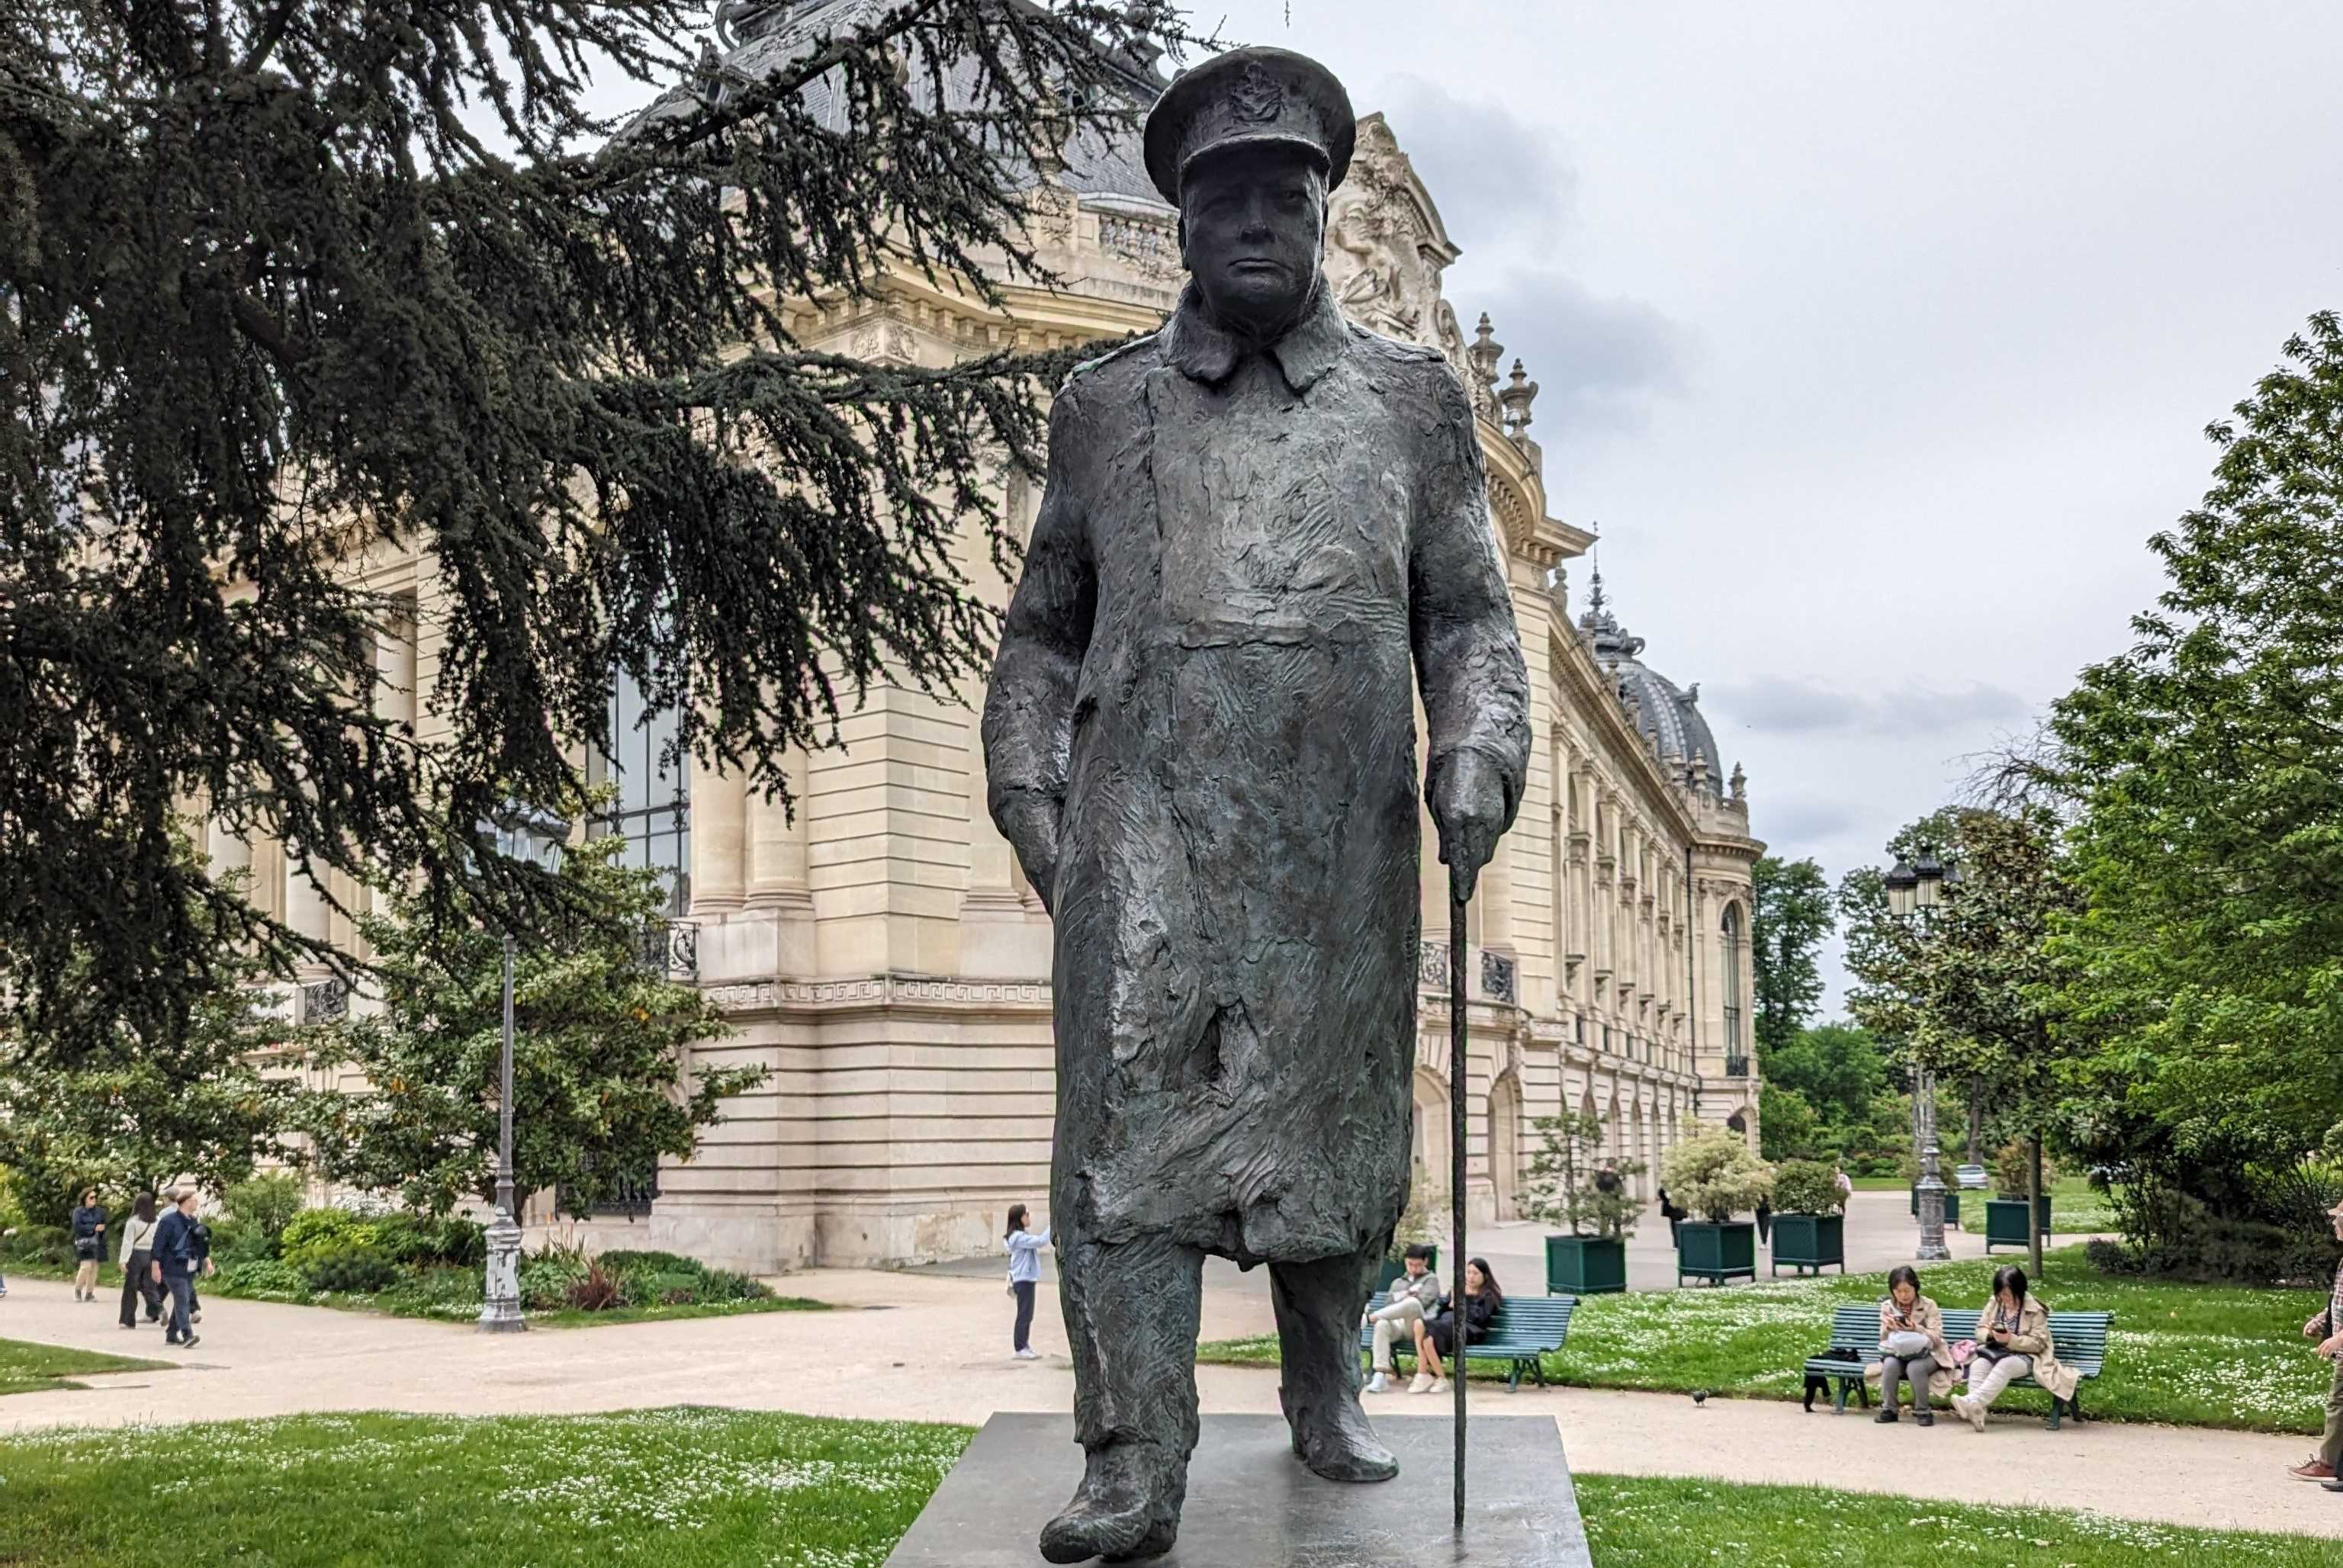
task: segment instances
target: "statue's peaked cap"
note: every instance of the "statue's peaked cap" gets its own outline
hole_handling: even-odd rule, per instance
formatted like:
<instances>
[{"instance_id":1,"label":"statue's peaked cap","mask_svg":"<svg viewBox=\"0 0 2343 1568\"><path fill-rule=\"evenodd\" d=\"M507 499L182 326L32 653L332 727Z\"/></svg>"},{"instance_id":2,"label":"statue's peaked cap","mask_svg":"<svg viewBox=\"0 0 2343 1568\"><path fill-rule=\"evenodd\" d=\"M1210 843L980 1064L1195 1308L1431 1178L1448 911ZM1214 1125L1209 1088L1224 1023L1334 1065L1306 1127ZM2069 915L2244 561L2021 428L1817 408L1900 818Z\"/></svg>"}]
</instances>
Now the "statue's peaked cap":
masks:
<instances>
[{"instance_id":1,"label":"statue's peaked cap","mask_svg":"<svg viewBox=\"0 0 2343 1568\"><path fill-rule=\"evenodd\" d=\"M1185 171L1201 156L1237 146L1286 146L1306 154L1325 168L1329 191L1341 185L1351 164L1356 136L1356 116L1343 85L1323 65L1295 52L1272 47L1244 47L1219 55L1179 76L1154 105L1144 129L1144 151L1148 174L1166 200L1176 206Z\"/></svg>"}]
</instances>

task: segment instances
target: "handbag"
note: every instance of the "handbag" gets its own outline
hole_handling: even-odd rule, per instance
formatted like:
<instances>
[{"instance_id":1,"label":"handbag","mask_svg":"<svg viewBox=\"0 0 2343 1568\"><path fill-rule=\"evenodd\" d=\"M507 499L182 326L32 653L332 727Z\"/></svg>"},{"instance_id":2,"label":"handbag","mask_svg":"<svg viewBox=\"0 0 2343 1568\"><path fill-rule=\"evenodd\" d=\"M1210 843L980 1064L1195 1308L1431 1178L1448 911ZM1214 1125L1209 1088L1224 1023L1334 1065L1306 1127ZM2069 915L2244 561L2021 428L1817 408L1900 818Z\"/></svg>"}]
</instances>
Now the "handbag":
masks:
<instances>
[{"instance_id":1,"label":"handbag","mask_svg":"<svg viewBox=\"0 0 2343 1568\"><path fill-rule=\"evenodd\" d=\"M80 1261L93 1261L100 1258L100 1239L95 1234L74 1238L73 1243L75 1254Z\"/></svg>"},{"instance_id":2,"label":"handbag","mask_svg":"<svg viewBox=\"0 0 2343 1568\"><path fill-rule=\"evenodd\" d=\"M1928 1355L1931 1351L1931 1342L1926 1333L1916 1330L1904 1330L1889 1334L1882 1348L1885 1354L1907 1361Z\"/></svg>"}]
</instances>

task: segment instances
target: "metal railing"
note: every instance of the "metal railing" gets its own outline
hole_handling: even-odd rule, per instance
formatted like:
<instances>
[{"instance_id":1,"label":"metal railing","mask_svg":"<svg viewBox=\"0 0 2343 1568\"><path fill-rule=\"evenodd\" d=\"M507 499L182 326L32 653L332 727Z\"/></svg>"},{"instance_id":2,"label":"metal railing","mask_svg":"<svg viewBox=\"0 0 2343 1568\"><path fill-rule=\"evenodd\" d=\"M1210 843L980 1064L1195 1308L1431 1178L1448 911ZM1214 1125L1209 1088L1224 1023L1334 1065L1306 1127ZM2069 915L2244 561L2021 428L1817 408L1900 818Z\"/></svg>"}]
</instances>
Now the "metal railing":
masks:
<instances>
[{"instance_id":1,"label":"metal railing","mask_svg":"<svg viewBox=\"0 0 2343 1568\"><path fill-rule=\"evenodd\" d=\"M1745 1055L1730 1055L1725 1058L1725 1069L1727 1078L1747 1078L1750 1073L1750 1058Z\"/></svg>"},{"instance_id":2,"label":"metal railing","mask_svg":"<svg viewBox=\"0 0 2343 1568\"><path fill-rule=\"evenodd\" d=\"M347 1016L351 989L346 981L337 977L303 984L300 988L300 1017L302 1022L311 1024L337 1021Z\"/></svg>"},{"instance_id":3,"label":"metal railing","mask_svg":"<svg viewBox=\"0 0 2343 1568\"><path fill-rule=\"evenodd\" d=\"M638 960L646 970L673 978L693 980L697 976L697 926L689 921L657 920L648 923L639 933Z\"/></svg>"}]
</instances>

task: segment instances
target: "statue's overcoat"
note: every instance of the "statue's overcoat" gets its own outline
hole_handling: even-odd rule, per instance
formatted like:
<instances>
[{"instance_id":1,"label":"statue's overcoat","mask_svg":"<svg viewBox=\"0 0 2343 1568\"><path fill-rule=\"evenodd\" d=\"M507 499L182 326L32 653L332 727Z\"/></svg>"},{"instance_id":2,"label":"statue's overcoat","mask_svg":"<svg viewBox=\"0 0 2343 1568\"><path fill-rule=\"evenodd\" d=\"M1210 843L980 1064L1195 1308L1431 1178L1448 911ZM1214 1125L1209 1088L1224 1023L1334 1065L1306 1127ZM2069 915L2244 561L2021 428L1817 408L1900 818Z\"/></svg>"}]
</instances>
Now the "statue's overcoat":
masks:
<instances>
[{"instance_id":1,"label":"statue's overcoat","mask_svg":"<svg viewBox=\"0 0 2343 1568\"><path fill-rule=\"evenodd\" d=\"M1502 778L1509 822L1528 759L1527 681L1465 391L1440 355L1347 326L1322 282L1299 326L1263 351L1246 349L1206 317L1192 289L1163 330L1071 377L1052 407L1047 488L1004 628L982 723L993 813L1008 829L1021 792L1063 802L1053 903L1058 1094L1052 1216L1066 1243L1160 1239L1252 1261L1303 1261L1355 1252L1388 1235L1407 1195L1419 933L1419 792L1411 669L1422 679L1431 768L1469 748Z\"/></svg>"}]
</instances>

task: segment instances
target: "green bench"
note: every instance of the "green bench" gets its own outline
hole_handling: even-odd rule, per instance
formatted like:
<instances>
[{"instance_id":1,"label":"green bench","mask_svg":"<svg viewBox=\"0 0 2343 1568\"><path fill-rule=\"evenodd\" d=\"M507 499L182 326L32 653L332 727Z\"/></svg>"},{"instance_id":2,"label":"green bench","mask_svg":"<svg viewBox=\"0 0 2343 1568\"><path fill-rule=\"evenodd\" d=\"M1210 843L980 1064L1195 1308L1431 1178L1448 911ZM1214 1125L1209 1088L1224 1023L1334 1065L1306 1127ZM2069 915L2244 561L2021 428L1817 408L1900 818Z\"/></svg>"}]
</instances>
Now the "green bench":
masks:
<instances>
[{"instance_id":1,"label":"green bench","mask_svg":"<svg viewBox=\"0 0 2343 1568\"><path fill-rule=\"evenodd\" d=\"M1562 1350L1577 1298L1567 1296L1509 1297L1502 1302L1486 1330L1473 1336L1464 1348L1468 1361L1494 1361L1509 1363L1508 1392L1517 1390L1525 1372L1542 1387L1547 1386L1539 1359L1544 1353ZM1361 1325L1360 1351L1371 1358L1373 1346L1373 1324ZM1394 1341L1394 1366L1400 1353L1414 1356L1413 1334ZM1389 1303L1390 1296L1378 1292L1370 1299L1367 1309L1371 1313Z\"/></svg>"},{"instance_id":2,"label":"green bench","mask_svg":"<svg viewBox=\"0 0 2343 1568\"><path fill-rule=\"evenodd\" d=\"M1833 1315L1832 1346L1857 1348L1858 1359L1852 1362L1823 1355L1807 1360L1805 1376L1833 1379L1836 1388L1835 1411L1844 1412L1850 1389L1858 1396L1862 1409L1870 1408L1865 1369L1883 1359L1878 1346L1879 1312L1876 1303L1839 1306ZM2052 1312L2049 1318L2054 1350L2057 1362L2085 1382L2098 1376L2103 1367L2114 1314L2101 1312ZM1980 1313L1976 1310L1942 1310L1943 1334L1948 1344L1976 1338ZM2079 1385L2074 1399L2063 1401L2055 1398L2046 1424L2050 1431L2060 1430L2062 1408L2079 1423L2086 1420L2079 1402ZM2029 1375L2015 1381L2013 1387L2039 1387Z\"/></svg>"}]
</instances>

